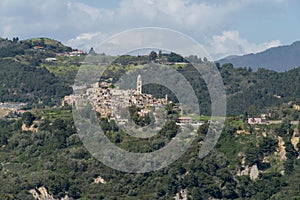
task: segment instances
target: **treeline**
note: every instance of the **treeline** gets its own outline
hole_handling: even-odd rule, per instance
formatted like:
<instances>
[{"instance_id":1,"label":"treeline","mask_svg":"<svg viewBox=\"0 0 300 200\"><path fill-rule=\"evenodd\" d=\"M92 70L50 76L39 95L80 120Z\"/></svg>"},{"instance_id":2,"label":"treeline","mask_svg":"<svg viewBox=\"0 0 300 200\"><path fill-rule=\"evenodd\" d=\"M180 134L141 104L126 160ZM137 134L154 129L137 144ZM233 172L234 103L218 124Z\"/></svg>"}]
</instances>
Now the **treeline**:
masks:
<instances>
[{"instance_id":1,"label":"treeline","mask_svg":"<svg viewBox=\"0 0 300 200\"><path fill-rule=\"evenodd\" d=\"M167 53L163 53L160 51L157 53L156 51L152 51L148 54L150 55L140 55L136 56L128 55L124 55L120 56L112 62L112 64L129 65L148 64L146 63L152 62L161 63L165 63L188 62L188 60L200 62L197 56L190 56L189 58L185 58L180 55L173 52Z\"/></svg>"}]
</instances>

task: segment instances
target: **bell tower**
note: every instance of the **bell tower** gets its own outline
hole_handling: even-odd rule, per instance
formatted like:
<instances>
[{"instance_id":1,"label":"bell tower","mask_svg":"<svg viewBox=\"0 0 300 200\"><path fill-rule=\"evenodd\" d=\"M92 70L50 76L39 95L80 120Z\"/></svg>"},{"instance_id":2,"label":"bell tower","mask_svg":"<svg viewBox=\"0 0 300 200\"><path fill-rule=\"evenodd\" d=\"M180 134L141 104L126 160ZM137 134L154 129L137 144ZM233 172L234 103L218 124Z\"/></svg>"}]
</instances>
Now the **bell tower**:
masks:
<instances>
[{"instance_id":1,"label":"bell tower","mask_svg":"<svg viewBox=\"0 0 300 200\"><path fill-rule=\"evenodd\" d=\"M142 94L142 80L141 75L138 75L137 78L137 86L136 91L137 89L138 94Z\"/></svg>"}]
</instances>

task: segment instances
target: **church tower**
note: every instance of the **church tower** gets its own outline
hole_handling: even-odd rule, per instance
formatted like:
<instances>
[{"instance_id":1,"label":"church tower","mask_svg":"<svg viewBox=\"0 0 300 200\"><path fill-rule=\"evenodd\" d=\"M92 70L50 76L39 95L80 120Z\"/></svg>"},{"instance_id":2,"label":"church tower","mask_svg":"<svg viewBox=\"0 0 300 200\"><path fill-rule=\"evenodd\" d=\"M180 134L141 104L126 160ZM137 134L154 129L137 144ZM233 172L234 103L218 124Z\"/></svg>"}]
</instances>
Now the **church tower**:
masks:
<instances>
[{"instance_id":1,"label":"church tower","mask_svg":"<svg viewBox=\"0 0 300 200\"><path fill-rule=\"evenodd\" d=\"M137 78L137 90L138 94L142 94L142 80L141 75L138 75Z\"/></svg>"}]
</instances>

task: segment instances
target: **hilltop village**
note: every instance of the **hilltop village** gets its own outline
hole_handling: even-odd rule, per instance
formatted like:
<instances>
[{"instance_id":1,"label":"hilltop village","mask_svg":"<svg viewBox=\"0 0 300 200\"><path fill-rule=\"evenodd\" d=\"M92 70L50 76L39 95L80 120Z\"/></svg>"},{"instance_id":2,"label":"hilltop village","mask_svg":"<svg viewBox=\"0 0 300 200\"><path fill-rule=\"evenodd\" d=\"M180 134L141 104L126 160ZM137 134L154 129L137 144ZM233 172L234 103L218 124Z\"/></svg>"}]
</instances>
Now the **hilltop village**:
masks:
<instances>
[{"instance_id":1,"label":"hilltop village","mask_svg":"<svg viewBox=\"0 0 300 200\"><path fill-rule=\"evenodd\" d=\"M155 98L150 94L146 94L142 93L142 77L138 74L136 86L137 84L136 89L128 90L123 90L116 86L110 83L104 82L92 84L90 88L87 89L85 95L81 96L74 94L64 97L63 104L75 105L77 100L80 98L87 98L92 105L94 110L99 113L101 118L106 118L109 120L114 120L119 123L124 123L128 122L129 115L128 117L125 112L121 112L133 106L138 109L137 116L143 117L150 113L151 108L161 108L168 104L173 102L169 101L167 95L163 98Z\"/></svg>"}]
</instances>

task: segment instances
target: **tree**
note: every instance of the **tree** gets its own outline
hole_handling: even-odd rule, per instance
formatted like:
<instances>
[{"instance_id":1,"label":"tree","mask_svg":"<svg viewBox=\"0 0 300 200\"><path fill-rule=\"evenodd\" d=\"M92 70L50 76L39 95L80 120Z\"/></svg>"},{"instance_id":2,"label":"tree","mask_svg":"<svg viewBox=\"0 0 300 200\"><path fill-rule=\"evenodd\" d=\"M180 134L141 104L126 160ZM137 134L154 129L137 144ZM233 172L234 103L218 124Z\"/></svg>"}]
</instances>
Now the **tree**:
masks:
<instances>
[{"instance_id":1,"label":"tree","mask_svg":"<svg viewBox=\"0 0 300 200\"><path fill-rule=\"evenodd\" d=\"M159 50L158 57L161 58L162 56L162 52L163 51Z\"/></svg>"},{"instance_id":2,"label":"tree","mask_svg":"<svg viewBox=\"0 0 300 200\"><path fill-rule=\"evenodd\" d=\"M157 193L157 196L160 197L165 196L166 193L164 189L162 188L160 188Z\"/></svg>"},{"instance_id":3,"label":"tree","mask_svg":"<svg viewBox=\"0 0 300 200\"><path fill-rule=\"evenodd\" d=\"M19 38L17 37L13 37L13 41L12 39L13 43L17 43L19 40Z\"/></svg>"},{"instance_id":4,"label":"tree","mask_svg":"<svg viewBox=\"0 0 300 200\"><path fill-rule=\"evenodd\" d=\"M261 151L264 153L273 153L275 150L278 143L278 141L273 138L269 137L265 138L264 138L262 142L261 142L259 146L260 146Z\"/></svg>"},{"instance_id":5,"label":"tree","mask_svg":"<svg viewBox=\"0 0 300 200\"><path fill-rule=\"evenodd\" d=\"M248 113L249 117L254 118L255 116L256 118L257 112L258 114L257 109L255 105L251 105L249 108L249 112Z\"/></svg>"},{"instance_id":6,"label":"tree","mask_svg":"<svg viewBox=\"0 0 300 200\"><path fill-rule=\"evenodd\" d=\"M31 112L25 112L24 114L23 112L22 118L22 122L28 127L30 127L31 126L33 122L36 118Z\"/></svg>"},{"instance_id":7,"label":"tree","mask_svg":"<svg viewBox=\"0 0 300 200\"><path fill-rule=\"evenodd\" d=\"M155 51L151 51L149 57L149 58L151 61L156 59L157 57L157 53Z\"/></svg>"},{"instance_id":8,"label":"tree","mask_svg":"<svg viewBox=\"0 0 300 200\"><path fill-rule=\"evenodd\" d=\"M64 121L65 120L63 120L59 118L55 120L53 124L53 127L58 130L66 130L66 125Z\"/></svg>"},{"instance_id":9,"label":"tree","mask_svg":"<svg viewBox=\"0 0 300 200\"><path fill-rule=\"evenodd\" d=\"M289 175L290 174L291 174L294 169L294 164L293 160L289 159L284 163L284 165L285 173Z\"/></svg>"},{"instance_id":10,"label":"tree","mask_svg":"<svg viewBox=\"0 0 300 200\"><path fill-rule=\"evenodd\" d=\"M202 195L203 196L201 193L201 192L198 188L194 187L191 192L192 199L197 200L202 200L203 199Z\"/></svg>"},{"instance_id":11,"label":"tree","mask_svg":"<svg viewBox=\"0 0 300 200\"><path fill-rule=\"evenodd\" d=\"M93 47L90 48L92 49L90 49L88 54L93 56L97 55Z\"/></svg>"},{"instance_id":12,"label":"tree","mask_svg":"<svg viewBox=\"0 0 300 200\"><path fill-rule=\"evenodd\" d=\"M250 166L256 163L258 163L258 162L262 156L260 149L253 144L248 147L246 151L245 150L247 164Z\"/></svg>"},{"instance_id":13,"label":"tree","mask_svg":"<svg viewBox=\"0 0 300 200\"><path fill-rule=\"evenodd\" d=\"M204 123L203 125L199 126L198 130L197 131L198 134L201 134L206 135L208 131L209 125L208 123Z\"/></svg>"}]
</instances>

